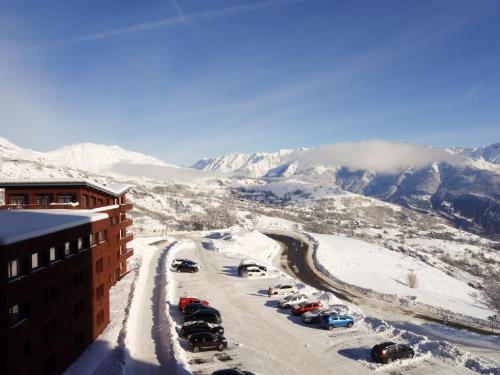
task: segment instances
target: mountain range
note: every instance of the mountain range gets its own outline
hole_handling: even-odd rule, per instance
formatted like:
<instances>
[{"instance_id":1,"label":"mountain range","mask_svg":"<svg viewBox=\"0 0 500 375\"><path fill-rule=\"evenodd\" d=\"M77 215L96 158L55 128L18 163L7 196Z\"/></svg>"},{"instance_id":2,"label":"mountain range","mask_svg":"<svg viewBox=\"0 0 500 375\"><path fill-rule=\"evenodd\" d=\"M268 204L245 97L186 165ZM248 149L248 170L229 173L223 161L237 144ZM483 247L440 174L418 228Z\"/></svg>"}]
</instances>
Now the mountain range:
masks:
<instances>
[{"instance_id":1,"label":"mountain range","mask_svg":"<svg viewBox=\"0 0 500 375\"><path fill-rule=\"evenodd\" d=\"M397 204L422 212L441 215L460 227L472 231L495 235L500 234L500 143L473 149L455 148L443 150L425 146L381 141L373 141L340 144L313 148L287 149L272 153L233 153L219 157L202 159L189 168L178 167L148 155L126 150L120 147L86 143L65 146L57 150L44 153L22 148L0 137L0 175L2 175L2 160L25 160L44 165L70 168L99 175L116 174L154 178L158 180L179 180L196 183L198 177L217 179L222 178L229 188L244 180L246 185L256 185L262 190L278 182L302 181L319 188L335 188Z\"/></svg>"}]
</instances>

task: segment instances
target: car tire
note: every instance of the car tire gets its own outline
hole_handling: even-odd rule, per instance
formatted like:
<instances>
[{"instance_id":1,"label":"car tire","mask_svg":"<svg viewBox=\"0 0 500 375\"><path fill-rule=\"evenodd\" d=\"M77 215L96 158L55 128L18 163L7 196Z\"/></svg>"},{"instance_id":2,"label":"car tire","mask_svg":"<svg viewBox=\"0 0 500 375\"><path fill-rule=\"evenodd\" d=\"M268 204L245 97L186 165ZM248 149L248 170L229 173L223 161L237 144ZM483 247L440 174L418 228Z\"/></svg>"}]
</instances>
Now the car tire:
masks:
<instances>
[{"instance_id":1,"label":"car tire","mask_svg":"<svg viewBox=\"0 0 500 375\"><path fill-rule=\"evenodd\" d=\"M347 325L347 328L351 328L353 325L352 321L351 323L350 321Z\"/></svg>"},{"instance_id":2,"label":"car tire","mask_svg":"<svg viewBox=\"0 0 500 375\"><path fill-rule=\"evenodd\" d=\"M217 350L222 351L224 349L224 345L222 343L217 346Z\"/></svg>"},{"instance_id":3,"label":"car tire","mask_svg":"<svg viewBox=\"0 0 500 375\"><path fill-rule=\"evenodd\" d=\"M334 327L333 325L329 325L328 328L329 331L331 331L335 328Z\"/></svg>"},{"instance_id":4,"label":"car tire","mask_svg":"<svg viewBox=\"0 0 500 375\"><path fill-rule=\"evenodd\" d=\"M181 272L178 268L176 271L177 272Z\"/></svg>"},{"instance_id":5,"label":"car tire","mask_svg":"<svg viewBox=\"0 0 500 375\"><path fill-rule=\"evenodd\" d=\"M191 272L192 273L193 273L197 272L193 269Z\"/></svg>"},{"instance_id":6,"label":"car tire","mask_svg":"<svg viewBox=\"0 0 500 375\"><path fill-rule=\"evenodd\" d=\"M201 349L197 346L194 346L192 350L193 350L194 353L198 353L200 350Z\"/></svg>"}]
</instances>

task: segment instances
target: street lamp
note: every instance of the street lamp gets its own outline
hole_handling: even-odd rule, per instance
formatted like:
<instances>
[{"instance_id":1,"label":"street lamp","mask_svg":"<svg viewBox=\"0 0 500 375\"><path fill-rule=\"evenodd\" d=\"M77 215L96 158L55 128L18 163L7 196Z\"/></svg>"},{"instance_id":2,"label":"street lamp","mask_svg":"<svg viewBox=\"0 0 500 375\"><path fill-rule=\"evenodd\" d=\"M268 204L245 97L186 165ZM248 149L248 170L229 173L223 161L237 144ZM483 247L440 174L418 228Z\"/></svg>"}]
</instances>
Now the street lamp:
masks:
<instances>
[{"instance_id":1,"label":"street lamp","mask_svg":"<svg viewBox=\"0 0 500 375\"><path fill-rule=\"evenodd\" d=\"M496 315L488 316L488 318L491 322L491 326L492 332L493 334L493 331L494 325L497 320L497 315L495 314Z\"/></svg>"}]
</instances>

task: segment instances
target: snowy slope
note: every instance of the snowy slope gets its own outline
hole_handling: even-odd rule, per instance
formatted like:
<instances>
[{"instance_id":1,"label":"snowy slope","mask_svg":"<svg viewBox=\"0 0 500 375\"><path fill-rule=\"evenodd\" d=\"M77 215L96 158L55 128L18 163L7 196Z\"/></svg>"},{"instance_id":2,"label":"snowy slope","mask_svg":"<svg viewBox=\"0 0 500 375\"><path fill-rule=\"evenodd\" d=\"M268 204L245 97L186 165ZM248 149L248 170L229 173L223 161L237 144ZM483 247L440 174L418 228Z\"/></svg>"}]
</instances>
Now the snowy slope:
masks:
<instances>
[{"instance_id":1,"label":"snowy slope","mask_svg":"<svg viewBox=\"0 0 500 375\"><path fill-rule=\"evenodd\" d=\"M313 235L320 243L317 253L318 262L334 276L345 282L385 294L394 294L402 296L414 296L418 302L440 307L469 316L485 319L493 313L477 296L477 291L466 284L423 262L416 258L404 255L370 243L346 237L327 235ZM415 271L419 285L415 288L409 288L407 281L407 276L410 271Z\"/></svg>"},{"instance_id":2,"label":"snowy slope","mask_svg":"<svg viewBox=\"0 0 500 375\"><path fill-rule=\"evenodd\" d=\"M112 170L113 166L120 163L146 165L150 165L166 167L174 167L176 166L164 162L151 156L127 150L115 145L110 146L101 144L84 143L65 146L61 148L47 153L46 156L48 160L57 165L61 165L94 173L101 173Z\"/></svg>"}]
</instances>

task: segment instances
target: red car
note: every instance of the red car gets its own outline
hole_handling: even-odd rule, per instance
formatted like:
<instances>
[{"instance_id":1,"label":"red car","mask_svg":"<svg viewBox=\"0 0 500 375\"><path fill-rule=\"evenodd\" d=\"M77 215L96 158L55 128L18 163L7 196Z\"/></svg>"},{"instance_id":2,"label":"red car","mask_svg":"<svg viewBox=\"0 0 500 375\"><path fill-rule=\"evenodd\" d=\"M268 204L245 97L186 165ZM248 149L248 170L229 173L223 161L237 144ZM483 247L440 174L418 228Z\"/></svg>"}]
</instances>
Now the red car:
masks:
<instances>
[{"instance_id":1,"label":"red car","mask_svg":"<svg viewBox=\"0 0 500 375\"><path fill-rule=\"evenodd\" d=\"M209 302L208 301L200 300L199 298L195 297L180 297L178 305L179 309L182 311L187 304L198 303L200 303L205 306L209 306Z\"/></svg>"},{"instance_id":2,"label":"red car","mask_svg":"<svg viewBox=\"0 0 500 375\"><path fill-rule=\"evenodd\" d=\"M315 302L304 302L292 308L292 314L297 315L301 315L306 312L314 309L321 308L323 307L322 303L317 301L313 301Z\"/></svg>"}]
</instances>

